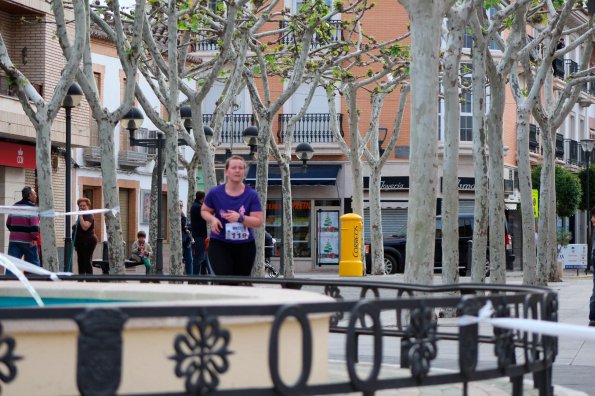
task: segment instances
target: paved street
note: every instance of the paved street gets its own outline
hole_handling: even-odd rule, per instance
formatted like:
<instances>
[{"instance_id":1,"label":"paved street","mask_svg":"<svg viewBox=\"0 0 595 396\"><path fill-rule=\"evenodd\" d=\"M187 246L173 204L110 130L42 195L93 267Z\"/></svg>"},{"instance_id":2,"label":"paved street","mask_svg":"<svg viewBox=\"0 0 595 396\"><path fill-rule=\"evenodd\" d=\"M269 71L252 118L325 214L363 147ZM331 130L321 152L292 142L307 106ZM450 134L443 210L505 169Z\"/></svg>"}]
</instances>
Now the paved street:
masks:
<instances>
[{"instance_id":1,"label":"paved street","mask_svg":"<svg viewBox=\"0 0 595 396\"><path fill-rule=\"evenodd\" d=\"M569 338L560 338L559 343L559 350L555 365L553 383L562 387L556 391L556 395L575 395L580 394L595 395L595 342ZM565 271L563 282L550 284L551 288L559 293L559 322L587 326L588 322L588 303L593 283L591 275L585 276L583 271L577 276L576 271ZM442 346L437 359L433 363L434 367L446 369L456 364L457 353L454 343L452 348ZM329 359L343 361L344 340L339 336L332 336L329 343ZM392 345L385 345L385 363L398 365L399 359L399 347L395 341ZM339 279L338 274L326 271L297 274L296 277L323 279ZM470 394L484 394L495 395L504 394L501 389L496 386L487 390L485 386L470 390ZM370 343L362 339L362 347L360 351L360 358L362 362L370 361ZM367 276L365 280L384 281L402 281L403 275L391 276ZM522 284L522 272L509 272L507 279L508 284ZM490 359L493 355L491 350L480 351L480 366L482 359ZM440 325L447 325L451 319L440 319ZM442 389L423 394L444 394ZM440 276L435 276L434 283L441 284ZM464 282L470 278L463 278ZM524 387L529 390L531 386Z\"/></svg>"}]
</instances>

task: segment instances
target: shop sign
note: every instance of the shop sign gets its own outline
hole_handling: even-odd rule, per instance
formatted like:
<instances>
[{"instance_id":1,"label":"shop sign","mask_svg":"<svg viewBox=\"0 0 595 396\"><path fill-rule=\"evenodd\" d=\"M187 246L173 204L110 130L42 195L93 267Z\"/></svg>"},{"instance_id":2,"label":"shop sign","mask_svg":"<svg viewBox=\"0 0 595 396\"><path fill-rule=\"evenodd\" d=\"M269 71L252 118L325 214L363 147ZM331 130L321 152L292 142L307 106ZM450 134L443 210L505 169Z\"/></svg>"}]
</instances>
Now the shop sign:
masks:
<instances>
[{"instance_id":1,"label":"shop sign","mask_svg":"<svg viewBox=\"0 0 595 396\"><path fill-rule=\"evenodd\" d=\"M475 189L475 178L473 177L459 177L458 179L458 183L457 187L459 191L474 191ZM440 190L443 191L443 179L441 176L440 181Z\"/></svg>"},{"instance_id":2,"label":"shop sign","mask_svg":"<svg viewBox=\"0 0 595 396\"><path fill-rule=\"evenodd\" d=\"M317 239L318 243L318 252L317 256L318 260L318 264L339 264L339 211L323 211L318 211L317 224L317 229L318 235Z\"/></svg>"},{"instance_id":3,"label":"shop sign","mask_svg":"<svg viewBox=\"0 0 595 396\"><path fill-rule=\"evenodd\" d=\"M381 177L380 184L380 191L390 191L409 190L409 176L403 176L401 177ZM369 190L369 177L365 176L363 182L364 186L364 190Z\"/></svg>"},{"instance_id":4,"label":"shop sign","mask_svg":"<svg viewBox=\"0 0 595 396\"><path fill-rule=\"evenodd\" d=\"M297 201L293 201L292 204L292 208L295 210L309 210L311 207L311 201L307 200L299 200ZM266 205L266 209L267 211L272 210L282 210L282 205L281 201L267 201Z\"/></svg>"},{"instance_id":5,"label":"shop sign","mask_svg":"<svg viewBox=\"0 0 595 396\"><path fill-rule=\"evenodd\" d=\"M36 169L36 153L35 146L6 142L0 142L0 166L5 166L21 168Z\"/></svg>"}]
</instances>

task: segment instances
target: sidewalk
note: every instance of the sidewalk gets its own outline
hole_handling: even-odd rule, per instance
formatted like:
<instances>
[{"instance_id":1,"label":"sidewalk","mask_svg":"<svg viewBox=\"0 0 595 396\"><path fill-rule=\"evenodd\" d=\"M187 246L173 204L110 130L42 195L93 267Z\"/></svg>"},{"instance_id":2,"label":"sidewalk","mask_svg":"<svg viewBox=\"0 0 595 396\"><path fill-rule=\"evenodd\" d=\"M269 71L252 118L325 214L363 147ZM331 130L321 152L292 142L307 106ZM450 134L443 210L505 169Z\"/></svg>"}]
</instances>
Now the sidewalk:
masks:
<instances>
[{"instance_id":1,"label":"sidewalk","mask_svg":"<svg viewBox=\"0 0 595 396\"><path fill-rule=\"evenodd\" d=\"M566 337L559 339L559 348L553 372L553 383L558 386L556 395L595 395L595 342L579 340ZM549 283L549 287L558 293L559 309L559 322L584 326L588 325L589 300L593 286L592 275L585 275L582 270L577 277L576 270L565 270L562 283ZM326 271L318 271L296 274L296 278L331 279L348 279L353 280L361 278L348 277L340 278L336 272ZM475 391L479 394L498 395L503 394L501 387L496 384L481 384ZM403 282L403 274L391 275L367 276L360 279L370 281ZM522 284L522 272L518 271L507 272L507 284ZM330 355L332 359L342 360L342 346L337 343L331 343ZM435 363L435 367L447 368L452 363L444 359ZM440 274L434 276L434 284L442 284ZM438 389L429 393L413 393L428 395L440 394ZM469 282L470 277L463 277L461 282ZM458 352L452 350L453 356ZM534 394L529 392L524 394Z\"/></svg>"}]
</instances>

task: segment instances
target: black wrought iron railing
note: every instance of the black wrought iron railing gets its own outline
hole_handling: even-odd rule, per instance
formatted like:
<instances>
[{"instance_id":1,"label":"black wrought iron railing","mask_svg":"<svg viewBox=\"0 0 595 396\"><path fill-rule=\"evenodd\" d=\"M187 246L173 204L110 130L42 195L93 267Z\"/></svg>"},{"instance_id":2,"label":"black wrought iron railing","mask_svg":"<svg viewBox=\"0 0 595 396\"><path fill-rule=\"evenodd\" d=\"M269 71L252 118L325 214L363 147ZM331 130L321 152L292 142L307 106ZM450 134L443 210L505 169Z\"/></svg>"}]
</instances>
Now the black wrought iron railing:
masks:
<instances>
[{"instance_id":1,"label":"black wrought iron railing","mask_svg":"<svg viewBox=\"0 0 595 396\"><path fill-rule=\"evenodd\" d=\"M568 155L567 160L566 162L573 165L578 165L578 159L579 157L578 152L579 148L579 144L577 141L573 140L568 140Z\"/></svg>"},{"instance_id":2,"label":"black wrought iron railing","mask_svg":"<svg viewBox=\"0 0 595 396\"><path fill-rule=\"evenodd\" d=\"M257 287L294 289L315 292L331 297L335 301L285 304L277 302L231 305L187 301L182 305L163 305L159 303L98 305L94 304L54 307L0 308L0 342L4 370L0 380L1 390L10 392L10 387L32 380L19 373L24 364L45 353L41 348L22 349L28 343L25 337L5 331L7 323L25 319L43 329L47 320L68 322L79 328L71 353L75 372L61 377L61 385L78 389L79 394L133 394L119 390L123 380L123 336L129 321L139 319L158 324L169 318L181 322L180 329L167 336L152 340L161 352L149 356L158 364L170 367L170 372L155 370L148 373L160 385L159 389L141 392L147 395L195 395L214 394L237 395L285 395L374 394L381 390L423 387L431 385L463 384L462 394L468 394L468 386L473 381L503 378L511 382L513 396L523 395L523 378L532 373L533 385L541 395L553 395L552 368L558 350L557 338L471 322L463 327L456 319L438 319L434 312L454 312L456 316L477 317L481 308L490 303L493 307L491 317L528 319L554 322L558 320L556 292L548 288L514 285L461 284L440 286L425 286L387 282L335 280L236 278L230 277L151 276L145 288L148 294L154 283L199 284L242 284ZM333 367L334 373L331 379L319 384L312 380L313 350L321 345L313 336L311 320L328 314L328 337L344 361ZM251 319L272 322L270 333L255 335L265 338L265 349L245 360L228 359L234 354L238 328L230 326L228 318ZM301 353L291 359L300 359L296 379L289 382L280 373L284 361L278 357L284 346L279 337L282 327L290 322L299 328ZM244 371L233 364L249 364L264 358L268 363L262 374L265 385L250 385L227 378ZM147 276L62 276L65 281L92 280L96 282L147 282ZM450 346L455 354L446 367L438 368L437 351ZM359 358L364 347L369 348L370 369L363 373ZM385 370L387 361L400 363L399 371ZM222 387L223 382L234 383L233 389ZM148 364L133 370L142 370L153 366ZM389 343L397 348L382 348Z\"/></svg>"},{"instance_id":3,"label":"black wrought iron railing","mask_svg":"<svg viewBox=\"0 0 595 396\"><path fill-rule=\"evenodd\" d=\"M320 28L320 33L316 33L313 38L312 47L318 47L335 42L343 41L343 22L339 20L331 20L326 23L326 27ZM295 40L293 32L289 30L282 32L281 41L284 44L293 44ZM289 26L289 21L279 21L279 29L284 29Z\"/></svg>"},{"instance_id":4,"label":"black wrought iron railing","mask_svg":"<svg viewBox=\"0 0 595 396\"><path fill-rule=\"evenodd\" d=\"M561 134L556 134L555 155L556 158L562 160L564 159L564 142L563 135Z\"/></svg>"},{"instance_id":5,"label":"black wrought iron railing","mask_svg":"<svg viewBox=\"0 0 595 396\"><path fill-rule=\"evenodd\" d=\"M241 143L243 142L242 133L247 127L254 125L254 114L227 114L225 117L221 132L221 143ZM210 124L214 114L203 114L203 123L206 125Z\"/></svg>"},{"instance_id":6,"label":"black wrought iron railing","mask_svg":"<svg viewBox=\"0 0 595 396\"><path fill-rule=\"evenodd\" d=\"M571 74L575 73L579 70L578 63L572 60L568 59L565 60L566 70L566 74L570 75Z\"/></svg>"},{"instance_id":7,"label":"black wrought iron railing","mask_svg":"<svg viewBox=\"0 0 595 396\"><path fill-rule=\"evenodd\" d=\"M330 114L326 113L307 113L297 122L293 137L293 143L307 142L308 143L334 143L336 140L330 126ZM283 143L286 139L287 125L290 120L295 114L278 114L278 137L279 143ZM337 121L339 124L339 131L343 137L343 114L339 113L337 116Z\"/></svg>"},{"instance_id":8,"label":"black wrought iron railing","mask_svg":"<svg viewBox=\"0 0 595 396\"><path fill-rule=\"evenodd\" d=\"M595 98L595 82L585 82L581 87L582 91L591 96L594 96ZM590 75L593 76L593 74Z\"/></svg>"},{"instance_id":9,"label":"black wrought iron railing","mask_svg":"<svg viewBox=\"0 0 595 396\"><path fill-rule=\"evenodd\" d=\"M540 128L538 127L534 124L530 124L529 133L529 151L535 153L539 153L539 144L540 132Z\"/></svg>"},{"instance_id":10,"label":"black wrought iron railing","mask_svg":"<svg viewBox=\"0 0 595 396\"><path fill-rule=\"evenodd\" d=\"M563 80L565 76L564 59L560 58L555 58L552 65L553 69L553 73L555 77L557 77Z\"/></svg>"}]
</instances>

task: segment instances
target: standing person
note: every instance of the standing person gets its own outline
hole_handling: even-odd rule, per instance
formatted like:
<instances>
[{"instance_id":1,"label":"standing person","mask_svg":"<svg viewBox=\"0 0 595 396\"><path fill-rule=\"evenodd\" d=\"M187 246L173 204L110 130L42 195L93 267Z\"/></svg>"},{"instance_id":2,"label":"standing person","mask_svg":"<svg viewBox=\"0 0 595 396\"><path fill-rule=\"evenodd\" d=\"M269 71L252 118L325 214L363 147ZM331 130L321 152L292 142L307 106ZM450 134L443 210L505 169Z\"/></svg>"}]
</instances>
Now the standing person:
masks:
<instances>
[{"instance_id":1,"label":"standing person","mask_svg":"<svg viewBox=\"0 0 595 396\"><path fill-rule=\"evenodd\" d=\"M74 247L77 253L78 271L79 275L93 274L91 262L94 251L98 241L94 231L94 218L92 214L79 214L76 222L73 226ZM91 201L87 198L79 198L77 201L78 210L82 211L91 210ZM68 263L69 267L70 269L70 263Z\"/></svg>"},{"instance_id":2,"label":"standing person","mask_svg":"<svg viewBox=\"0 0 595 396\"><path fill-rule=\"evenodd\" d=\"M180 207L181 233L182 233L182 246L183 258L185 262L185 271L187 275L192 275L193 273L192 242L193 244L192 236L188 226L187 218L183 210L183 203L180 199L179 203Z\"/></svg>"},{"instance_id":3,"label":"standing person","mask_svg":"<svg viewBox=\"0 0 595 396\"><path fill-rule=\"evenodd\" d=\"M225 184L214 187L208 193L202 206L201 214L204 219L211 224L211 229L208 253L208 259L216 275L229 275L250 276L256 253L253 229L262 225L263 221L262 207L257 193L243 183L246 167L243 157L233 156L226 161L224 174L226 178Z\"/></svg>"},{"instance_id":4,"label":"standing person","mask_svg":"<svg viewBox=\"0 0 595 396\"><path fill-rule=\"evenodd\" d=\"M204 266L206 275L207 274L211 273L205 254L205 240L207 237L207 224L201 215L201 210L205 196L204 191L198 190L195 195L195 199L192 205L190 212L192 236L195 242L193 250L193 275L200 275Z\"/></svg>"},{"instance_id":5,"label":"standing person","mask_svg":"<svg viewBox=\"0 0 595 396\"><path fill-rule=\"evenodd\" d=\"M41 266L38 250L38 242L40 238L39 231L39 225L40 221L38 215L22 214L9 214L6 221L6 226L10 232L8 251L8 255L21 259L24 255L24 260L37 266ZM36 191L32 188L27 186L22 189L22 199L14 204L14 206L36 207L37 199ZM6 275L11 274L7 270Z\"/></svg>"}]
</instances>

